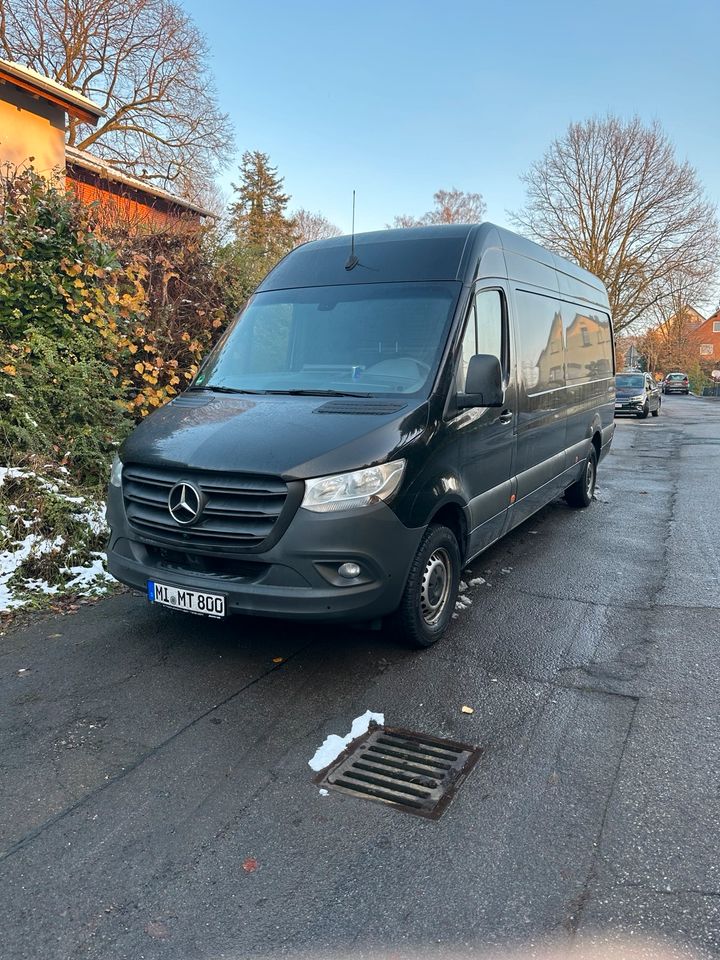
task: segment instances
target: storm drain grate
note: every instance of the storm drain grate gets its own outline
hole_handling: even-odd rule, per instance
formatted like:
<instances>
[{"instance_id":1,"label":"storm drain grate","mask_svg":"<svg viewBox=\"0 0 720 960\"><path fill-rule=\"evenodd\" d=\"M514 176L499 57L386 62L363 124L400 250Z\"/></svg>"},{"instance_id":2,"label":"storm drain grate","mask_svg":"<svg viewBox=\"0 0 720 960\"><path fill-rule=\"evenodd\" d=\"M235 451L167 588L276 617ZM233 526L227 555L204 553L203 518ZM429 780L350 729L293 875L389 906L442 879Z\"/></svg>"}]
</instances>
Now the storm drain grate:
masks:
<instances>
[{"instance_id":1,"label":"storm drain grate","mask_svg":"<svg viewBox=\"0 0 720 960\"><path fill-rule=\"evenodd\" d=\"M352 745L331 768L316 780L320 785L355 796L384 803L406 812L432 819L440 817L478 760L482 750L478 747L399 729L376 728Z\"/></svg>"}]
</instances>

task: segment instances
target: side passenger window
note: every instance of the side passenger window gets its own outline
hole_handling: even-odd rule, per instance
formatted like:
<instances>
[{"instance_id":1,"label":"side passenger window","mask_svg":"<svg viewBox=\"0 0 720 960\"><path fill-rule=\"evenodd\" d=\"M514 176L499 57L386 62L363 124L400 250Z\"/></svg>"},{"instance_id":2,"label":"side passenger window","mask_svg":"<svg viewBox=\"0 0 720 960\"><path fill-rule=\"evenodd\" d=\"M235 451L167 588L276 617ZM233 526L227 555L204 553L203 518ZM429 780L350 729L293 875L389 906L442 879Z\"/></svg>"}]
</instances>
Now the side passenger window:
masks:
<instances>
[{"instance_id":1,"label":"side passenger window","mask_svg":"<svg viewBox=\"0 0 720 960\"><path fill-rule=\"evenodd\" d=\"M499 290L485 290L477 293L471 308L462 344L462 351L457 373L456 386L457 392L464 392L468 365L471 357L476 354L488 354L497 356L502 365L503 359L502 347L503 335L503 326L502 295Z\"/></svg>"}]
</instances>

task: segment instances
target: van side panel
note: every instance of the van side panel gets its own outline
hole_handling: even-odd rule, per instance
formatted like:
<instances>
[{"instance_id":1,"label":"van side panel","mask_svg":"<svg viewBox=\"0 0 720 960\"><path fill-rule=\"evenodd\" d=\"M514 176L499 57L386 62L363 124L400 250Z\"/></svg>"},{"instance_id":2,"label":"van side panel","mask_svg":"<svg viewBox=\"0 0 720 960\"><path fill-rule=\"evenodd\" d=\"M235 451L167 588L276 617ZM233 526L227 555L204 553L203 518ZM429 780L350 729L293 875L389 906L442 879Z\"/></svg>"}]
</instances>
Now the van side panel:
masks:
<instances>
[{"instance_id":1,"label":"van side panel","mask_svg":"<svg viewBox=\"0 0 720 960\"><path fill-rule=\"evenodd\" d=\"M547 265L513 254L506 254L511 280L518 385L516 412L517 447L514 468L517 486L515 503L512 508L512 525L529 516L556 495L560 477L565 468L566 426L562 320L557 304L558 291L555 270Z\"/></svg>"},{"instance_id":2,"label":"van side panel","mask_svg":"<svg viewBox=\"0 0 720 960\"><path fill-rule=\"evenodd\" d=\"M517 414L517 449L513 470L517 486L515 501L509 511L507 529L512 528L559 495L577 479L595 434L600 433L603 454L608 450L613 428L614 398L612 330L606 293L599 279L545 251L530 259L513 239L513 250L504 250L510 278L518 383Z\"/></svg>"},{"instance_id":3,"label":"van side panel","mask_svg":"<svg viewBox=\"0 0 720 960\"><path fill-rule=\"evenodd\" d=\"M603 429L613 420L614 381L612 334L609 314L598 307L564 300L561 304L565 337L566 390L568 407L567 424L567 466L584 461L588 454L590 441L595 433L599 432L602 440Z\"/></svg>"}]
</instances>

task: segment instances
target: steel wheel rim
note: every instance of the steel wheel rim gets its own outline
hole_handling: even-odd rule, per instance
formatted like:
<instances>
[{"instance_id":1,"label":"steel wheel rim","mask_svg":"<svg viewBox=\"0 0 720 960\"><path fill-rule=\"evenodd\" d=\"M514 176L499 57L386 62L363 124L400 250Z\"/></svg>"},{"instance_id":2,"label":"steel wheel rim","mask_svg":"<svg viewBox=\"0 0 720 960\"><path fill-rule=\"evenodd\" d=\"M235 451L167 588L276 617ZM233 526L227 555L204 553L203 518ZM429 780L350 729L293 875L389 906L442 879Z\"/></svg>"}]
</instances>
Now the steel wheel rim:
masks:
<instances>
[{"instance_id":1,"label":"steel wheel rim","mask_svg":"<svg viewBox=\"0 0 720 960\"><path fill-rule=\"evenodd\" d=\"M594 469L592 460L591 459L587 461L586 472L586 493L589 499L591 498L594 484Z\"/></svg>"},{"instance_id":2,"label":"steel wheel rim","mask_svg":"<svg viewBox=\"0 0 720 960\"><path fill-rule=\"evenodd\" d=\"M420 594L420 607L423 620L427 626L435 626L441 618L450 594L452 579L452 569L449 556L445 548L437 548L428 558L423 575Z\"/></svg>"}]
</instances>

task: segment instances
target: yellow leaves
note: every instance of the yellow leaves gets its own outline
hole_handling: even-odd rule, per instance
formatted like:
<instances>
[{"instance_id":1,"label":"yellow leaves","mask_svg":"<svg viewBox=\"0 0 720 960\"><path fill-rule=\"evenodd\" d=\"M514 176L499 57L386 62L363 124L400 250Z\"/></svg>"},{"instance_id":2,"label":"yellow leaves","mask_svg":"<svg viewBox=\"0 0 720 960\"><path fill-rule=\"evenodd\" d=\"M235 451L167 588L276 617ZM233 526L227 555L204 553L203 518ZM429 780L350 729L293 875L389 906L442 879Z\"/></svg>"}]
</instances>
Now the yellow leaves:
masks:
<instances>
[{"instance_id":1,"label":"yellow leaves","mask_svg":"<svg viewBox=\"0 0 720 960\"><path fill-rule=\"evenodd\" d=\"M128 349L131 354L135 354L138 350L138 346L132 343L128 345Z\"/></svg>"},{"instance_id":2,"label":"yellow leaves","mask_svg":"<svg viewBox=\"0 0 720 960\"><path fill-rule=\"evenodd\" d=\"M184 331L181 335L181 340L184 342L189 342L191 339L190 334L186 331Z\"/></svg>"},{"instance_id":3,"label":"yellow leaves","mask_svg":"<svg viewBox=\"0 0 720 960\"><path fill-rule=\"evenodd\" d=\"M10 376L15 376L17 372L16 367L12 364L8 363L2 367L2 372Z\"/></svg>"},{"instance_id":4,"label":"yellow leaves","mask_svg":"<svg viewBox=\"0 0 720 960\"><path fill-rule=\"evenodd\" d=\"M73 281L73 286L77 289L84 289L85 285L84 281L78 278Z\"/></svg>"},{"instance_id":5,"label":"yellow leaves","mask_svg":"<svg viewBox=\"0 0 720 960\"><path fill-rule=\"evenodd\" d=\"M117 367L112 367L110 370L111 375L115 378L117 378L119 374L119 371Z\"/></svg>"},{"instance_id":6,"label":"yellow leaves","mask_svg":"<svg viewBox=\"0 0 720 960\"><path fill-rule=\"evenodd\" d=\"M143 345L143 349L145 352L152 353L156 352L156 348L150 344L145 344Z\"/></svg>"},{"instance_id":7,"label":"yellow leaves","mask_svg":"<svg viewBox=\"0 0 720 960\"><path fill-rule=\"evenodd\" d=\"M139 374L142 374L144 371L144 364L141 362L137 362L134 366L135 371Z\"/></svg>"}]
</instances>

